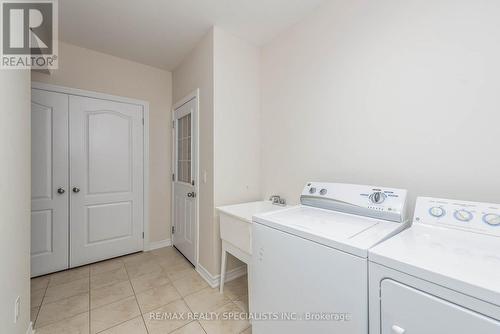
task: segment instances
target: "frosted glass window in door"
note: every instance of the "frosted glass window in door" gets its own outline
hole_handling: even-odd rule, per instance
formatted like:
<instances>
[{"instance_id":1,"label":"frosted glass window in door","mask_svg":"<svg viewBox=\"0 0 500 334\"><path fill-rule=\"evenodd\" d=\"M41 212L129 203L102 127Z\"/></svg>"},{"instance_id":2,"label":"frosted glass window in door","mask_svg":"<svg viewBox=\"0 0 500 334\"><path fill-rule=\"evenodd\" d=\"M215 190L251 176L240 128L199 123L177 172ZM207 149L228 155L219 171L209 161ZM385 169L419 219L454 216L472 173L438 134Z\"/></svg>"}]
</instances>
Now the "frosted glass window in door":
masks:
<instances>
[{"instance_id":1,"label":"frosted glass window in door","mask_svg":"<svg viewBox=\"0 0 500 334\"><path fill-rule=\"evenodd\" d=\"M191 183L191 113L178 119L177 130L177 180L180 182Z\"/></svg>"}]
</instances>

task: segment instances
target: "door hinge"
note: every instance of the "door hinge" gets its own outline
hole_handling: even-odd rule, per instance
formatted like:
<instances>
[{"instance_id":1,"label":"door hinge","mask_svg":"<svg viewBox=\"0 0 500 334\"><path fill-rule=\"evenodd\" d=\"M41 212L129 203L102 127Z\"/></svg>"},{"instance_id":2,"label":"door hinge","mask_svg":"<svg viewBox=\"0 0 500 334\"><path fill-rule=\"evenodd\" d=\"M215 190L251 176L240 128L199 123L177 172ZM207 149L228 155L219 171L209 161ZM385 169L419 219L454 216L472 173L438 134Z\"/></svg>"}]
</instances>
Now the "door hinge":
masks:
<instances>
[{"instance_id":1,"label":"door hinge","mask_svg":"<svg viewBox=\"0 0 500 334\"><path fill-rule=\"evenodd\" d=\"M142 232L142 239L144 239L144 232Z\"/></svg>"},{"instance_id":2,"label":"door hinge","mask_svg":"<svg viewBox=\"0 0 500 334\"><path fill-rule=\"evenodd\" d=\"M175 174L172 174L172 181L175 181Z\"/></svg>"},{"instance_id":3,"label":"door hinge","mask_svg":"<svg viewBox=\"0 0 500 334\"><path fill-rule=\"evenodd\" d=\"M172 121L172 128L175 128L175 121Z\"/></svg>"},{"instance_id":4,"label":"door hinge","mask_svg":"<svg viewBox=\"0 0 500 334\"><path fill-rule=\"evenodd\" d=\"M142 118L142 123L144 126L145 123L144 118Z\"/></svg>"},{"instance_id":5,"label":"door hinge","mask_svg":"<svg viewBox=\"0 0 500 334\"><path fill-rule=\"evenodd\" d=\"M191 184L193 185L191 186L195 186L195 180L192 180Z\"/></svg>"},{"instance_id":6,"label":"door hinge","mask_svg":"<svg viewBox=\"0 0 500 334\"><path fill-rule=\"evenodd\" d=\"M171 233L174 234L175 232L175 226L172 226L171 229Z\"/></svg>"}]
</instances>

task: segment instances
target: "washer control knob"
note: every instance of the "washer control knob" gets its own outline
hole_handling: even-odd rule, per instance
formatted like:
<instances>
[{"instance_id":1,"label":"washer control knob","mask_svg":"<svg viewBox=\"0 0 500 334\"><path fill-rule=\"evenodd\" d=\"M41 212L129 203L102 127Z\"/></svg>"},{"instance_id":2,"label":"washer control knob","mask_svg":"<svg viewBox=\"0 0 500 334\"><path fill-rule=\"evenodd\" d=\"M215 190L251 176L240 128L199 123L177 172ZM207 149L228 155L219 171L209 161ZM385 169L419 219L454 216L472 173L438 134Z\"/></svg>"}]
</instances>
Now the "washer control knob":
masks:
<instances>
[{"instance_id":1,"label":"washer control knob","mask_svg":"<svg viewBox=\"0 0 500 334\"><path fill-rule=\"evenodd\" d=\"M324 188L320 190L320 195L326 195L327 193L327 189Z\"/></svg>"},{"instance_id":2,"label":"washer control knob","mask_svg":"<svg viewBox=\"0 0 500 334\"><path fill-rule=\"evenodd\" d=\"M500 215L498 214L485 214L483 217L483 221L488 224L492 226L500 226Z\"/></svg>"},{"instance_id":3,"label":"washer control knob","mask_svg":"<svg viewBox=\"0 0 500 334\"><path fill-rule=\"evenodd\" d=\"M316 188L315 187L311 187L309 190L309 193L312 194L316 193Z\"/></svg>"},{"instance_id":4,"label":"washer control knob","mask_svg":"<svg viewBox=\"0 0 500 334\"><path fill-rule=\"evenodd\" d=\"M431 207L429 210L430 215L437 218L443 217L446 213L446 211L441 207L440 207L434 206L436 207Z\"/></svg>"},{"instance_id":5,"label":"washer control knob","mask_svg":"<svg viewBox=\"0 0 500 334\"><path fill-rule=\"evenodd\" d=\"M372 203L376 204L380 204L384 202L387 196L382 192L373 192L369 197Z\"/></svg>"},{"instance_id":6,"label":"washer control knob","mask_svg":"<svg viewBox=\"0 0 500 334\"><path fill-rule=\"evenodd\" d=\"M473 214L469 211L464 209L460 209L460 210L455 211L454 216L456 219L462 222L468 222L472 220L473 218Z\"/></svg>"}]
</instances>

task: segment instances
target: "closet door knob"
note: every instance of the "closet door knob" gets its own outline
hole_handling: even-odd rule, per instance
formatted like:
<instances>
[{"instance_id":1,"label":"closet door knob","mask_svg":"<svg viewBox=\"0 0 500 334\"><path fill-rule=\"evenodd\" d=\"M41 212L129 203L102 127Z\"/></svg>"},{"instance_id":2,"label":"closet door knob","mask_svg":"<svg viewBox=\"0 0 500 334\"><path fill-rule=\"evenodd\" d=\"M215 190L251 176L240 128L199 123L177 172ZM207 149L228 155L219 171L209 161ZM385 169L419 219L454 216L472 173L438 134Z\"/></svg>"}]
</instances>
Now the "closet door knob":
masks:
<instances>
[{"instance_id":1,"label":"closet door knob","mask_svg":"<svg viewBox=\"0 0 500 334\"><path fill-rule=\"evenodd\" d=\"M397 334L403 334L407 331L405 329L396 325L393 325L391 329L392 329L392 333Z\"/></svg>"},{"instance_id":2,"label":"closet door knob","mask_svg":"<svg viewBox=\"0 0 500 334\"><path fill-rule=\"evenodd\" d=\"M74 193L79 193L80 192L80 188L76 187L72 187L74 188L72 189Z\"/></svg>"},{"instance_id":3,"label":"closet door knob","mask_svg":"<svg viewBox=\"0 0 500 334\"><path fill-rule=\"evenodd\" d=\"M60 194L64 194L65 192L64 188L61 187L57 189L57 193Z\"/></svg>"}]
</instances>

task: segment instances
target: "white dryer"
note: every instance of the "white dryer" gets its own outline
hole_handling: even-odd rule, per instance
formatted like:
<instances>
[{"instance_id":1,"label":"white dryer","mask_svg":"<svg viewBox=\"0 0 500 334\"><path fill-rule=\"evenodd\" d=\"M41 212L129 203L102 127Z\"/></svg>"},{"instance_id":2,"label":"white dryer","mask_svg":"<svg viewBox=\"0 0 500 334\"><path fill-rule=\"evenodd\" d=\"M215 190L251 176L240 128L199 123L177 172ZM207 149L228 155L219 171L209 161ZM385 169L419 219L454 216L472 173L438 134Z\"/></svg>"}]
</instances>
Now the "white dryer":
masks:
<instances>
[{"instance_id":1,"label":"white dryer","mask_svg":"<svg viewBox=\"0 0 500 334\"><path fill-rule=\"evenodd\" d=\"M462 334L500 334L500 205L433 198L419 197L416 204L413 226L399 234L371 249L369 253L370 297L370 334L441 334L445 333Z\"/></svg>"},{"instance_id":2,"label":"white dryer","mask_svg":"<svg viewBox=\"0 0 500 334\"><path fill-rule=\"evenodd\" d=\"M301 205L278 211L254 216L252 230L253 240L252 271L252 308L253 312L252 331L256 334L333 334L366 334L368 330L368 249L407 227L405 216L406 190L356 185L311 182L306 185L301 196Z\"/></svg>"}]
</instances>

